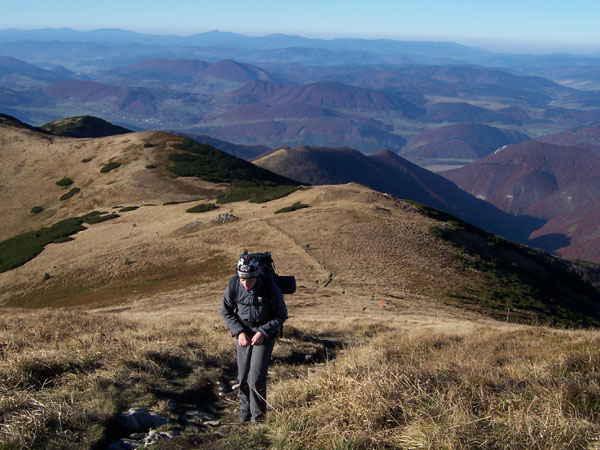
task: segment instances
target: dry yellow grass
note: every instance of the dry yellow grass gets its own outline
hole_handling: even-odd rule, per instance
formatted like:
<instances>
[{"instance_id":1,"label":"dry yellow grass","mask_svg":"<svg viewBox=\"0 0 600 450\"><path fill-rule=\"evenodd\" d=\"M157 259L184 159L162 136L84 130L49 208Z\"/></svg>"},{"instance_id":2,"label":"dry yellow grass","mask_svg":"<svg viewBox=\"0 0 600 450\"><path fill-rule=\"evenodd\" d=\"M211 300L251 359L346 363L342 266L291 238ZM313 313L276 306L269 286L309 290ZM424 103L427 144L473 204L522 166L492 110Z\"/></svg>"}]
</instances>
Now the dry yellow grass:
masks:
<instances>
[{"instance_id":1,"label":"dry yellow grass","mask_svg":"<svg viewBox=\"0 0 600 450\"><path fill-rule=\"evenodd\" d=\"M277 448L324 448L491 449L585 449L600 434L600 356L598 332L568 332L541 328L503 329L479 328L466 333L401 333L394 331L380 335L365 346L351 350L331 364L313 371L306 378L277 385L273 406L277 412L273 416L270 429L272 442L277 442Z\"/></svg>"},{"instance_id":2,"label":"dry yellow grass","mask_svg":"<svg viewBox=\"0 0 600 450\"><path fill-rule=\"evenodd\" d=\"M161 408L161 398L156 392L176 392L191 386L208 385L212 376L218 375L231 355L231 347L223 326L215 322L213 326L204 326L200 321L187 319L167 320L127 320L111 315L93 315L78 311L41 311L37 312L11 312L0 317L0 412L0 447L6 448L89 448L104 441L107 429L116 414L132 406L150 406Z\"/></svg>"},{"instance_id":3,"label":"dry yellow grass","mask_svg":"<svg viewBox=\"0 0 600 450\"><path fill-rule=\"evenodd\" d=\"M148 165L163 163L166 159L165 148L183 139L165 133L157 132L141 132L103 138L84 139L49 136L0 124L0 146L2 152L0 169L3 219L0 229L0 240L31 230L54 223L60 220L101 208L111 208L116 205L161 204L168 201L210 198L224 189L213 184L195 180L176 179L161 169L146 169ZM78 187L82 191L68 200L60 201L59 197L73 187ZM102 168L112 161L122 163L118 169L105 173L99 173ZM55 184L64 177L72 179L74 184L68 187L60 187ZM30 211L36 205L44 208L44 212L33 215ZM155 147L143 148L145 143L153 143Z\"/></svg>"}]
</instances>

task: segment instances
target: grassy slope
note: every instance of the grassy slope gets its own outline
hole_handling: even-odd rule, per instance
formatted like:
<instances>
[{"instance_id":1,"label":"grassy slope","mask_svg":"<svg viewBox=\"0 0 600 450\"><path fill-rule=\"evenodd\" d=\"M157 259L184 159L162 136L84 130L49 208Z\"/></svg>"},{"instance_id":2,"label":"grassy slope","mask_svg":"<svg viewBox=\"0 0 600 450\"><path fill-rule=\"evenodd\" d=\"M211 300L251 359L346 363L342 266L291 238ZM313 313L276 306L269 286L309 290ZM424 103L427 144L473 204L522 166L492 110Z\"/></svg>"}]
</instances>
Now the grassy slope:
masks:
<instances>
[{"instance_id":1,"label":"grassy slope","mask_svg":"<svg viewBox=\"0 0 600 450\"><path fill-rule=\"evenodd\" d=\"M60 220L84 214L100 207L107 208L120 205L162 204L168 202L223 198L222 203L230 200L222 194L230 190L234 200L275 196L272 192L283 184L298 185L294 181L283 178L205 145L198 144L183 138L159 132L132 133L95 139L82 139L50 136L15 126L0 124L0 146L2 150L0 170L0 178L11 181L3 186L2 209L10 212L0 228L0 240L56 223ZM60 182L67 178L73 182L69 187ZM232 189L231 185L222 182L232 183L245 189ZM255 190L246 189L254 185ZM31 180L37 180L33 186Z\"/></svg>"},{"instance_id":2,"label":"grassy slope","mask_svg":"<svg viewBox=\"0 0 600 450\"><path fill-rule=\"evenodd\" d=\"M0 283L32 306L82 305L79 309L24 311L4 309L0 317L2 416L0 441L10 448L98 448L126 435L113 425L118 413L136 405L162 411L173 420L163 429L177 429L178 413L164 408L168 399L175 399L183 410L214 407L222 419L221 437L208 430L197 435L189 429L173 444L229 448L523 448L546 449L581 448L598 435L600 407L598 332L526 327L493 320L454 306L457 300L447 294L466 284L473 291L487 284L487 272L464 266L453 254L463 251L430 234L431 227L447 225L426 215L420 206L400 201L355 185L314 187L262 205L243 202L228 205L238 221L220 224L209 221L215 212L188 214L189 204L139 208L77 234L74 241L52 246L18 270L0 274ZM235 392L219 398L217 380L233 375L233 344L218 315L219 301L236 256L246 245L250 251L272 250L280 273L298 275L299 292L287 298L290 315L285 338L277 345L270 390L273 409L268 423L251 431L226 424L235 421ZM312 206L282 215L274 212L296 201ZM52 278L42 282L39 270L53 264ZM344 354L334 347L348 346Z\"/></svg>"},{"instance_id":3,"label":"grassy slope","mask_svg":"<svg viewBox=\"0 0 600 450\"><path fill-rule=\"evenodd\" d=\"M219 400L216 379L233 374L233 344L218 315L219 301L236 258L243 249L273 252L279 273L297 275L299 292L287 298L290 315L286 338L277 346L271 383L274 411L268 424L248 433L223 424L224 437L184 430L181 444L225 448L392 448L578 448L598 434L598 332L590 331L569 332L540 327L532 328L491 320L485 314L505 318L506 285L501 278L512 262L523 270L544 266L487 236L415 205L354 185L312 187L260 205L240 201L221 206L237 219L224 223L213 221L215 211L190 214L185 211L208 200L163 206L169 200L214 199L224 188L204 181L175 179L166 168L172 167L166 148L178 154L202 154L199 148L173 148L173 137L162 133L139 133L96 140L53 139L23 131L2 133L3 154L13 182L4 198L15 227L46 225L96 209L122 215L75 234L73 241L47 245L43 252L19 268L0 273L0 304L40 309L31 311L2 308L0 320L0 444L10 448L102 448L124 434L114 426L118 413L133 405L165 410L166 400L175 399L184 408L214 407L225 423L234 419L235 392ZM83 192L61 203L57 198L65 190L55 183L68 175ZM534 321L525 304L515 304L509 320ZM525 277L516 286L534 296L532 280ZM481 301L490 286L502 294L496 301ZM297 202L311 207L281 214L274 213ZM99 170L115 160L123 165L103 175ZM34 201L45 209L32 217L30 210ZM576 301L578 294L565 289L556 291ZM25 189L35 176L40 191ZM167 428L178 428L173 411ZM336 346L354 346L343 355ZM497 263L510 252L514 258ZM326 366L314 365L328 358Z\"/></svg>"}]
</instances>

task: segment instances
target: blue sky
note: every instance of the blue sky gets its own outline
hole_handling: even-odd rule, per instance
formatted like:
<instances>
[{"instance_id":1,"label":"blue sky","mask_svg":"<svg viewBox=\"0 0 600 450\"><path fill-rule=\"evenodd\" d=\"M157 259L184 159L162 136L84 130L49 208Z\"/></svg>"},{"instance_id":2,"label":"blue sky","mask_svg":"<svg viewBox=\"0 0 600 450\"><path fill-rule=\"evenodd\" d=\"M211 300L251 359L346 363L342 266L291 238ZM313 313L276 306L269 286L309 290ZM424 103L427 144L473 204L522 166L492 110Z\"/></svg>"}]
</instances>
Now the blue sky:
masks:
<instances>
[{"instance_id":1,"label":"blue sky","mask_svg":"<svg viewBox=\"0 0 600 450\"><path fill-rule=\"evenodd\" d=\"M185 35L213 30L228 31L254 35L282 33L324 38L349 37L435 40L446 40L500 50L512 51L529 50L544 52L569 50L574 51L600 51L600 0L542 1L514 0L254 0L173 0L169 1L145 0L21 0L0 0L0 28L23 28L68 27L80 30L104 28L119 28L142 32Z\"/></svg>"}]
</instances>

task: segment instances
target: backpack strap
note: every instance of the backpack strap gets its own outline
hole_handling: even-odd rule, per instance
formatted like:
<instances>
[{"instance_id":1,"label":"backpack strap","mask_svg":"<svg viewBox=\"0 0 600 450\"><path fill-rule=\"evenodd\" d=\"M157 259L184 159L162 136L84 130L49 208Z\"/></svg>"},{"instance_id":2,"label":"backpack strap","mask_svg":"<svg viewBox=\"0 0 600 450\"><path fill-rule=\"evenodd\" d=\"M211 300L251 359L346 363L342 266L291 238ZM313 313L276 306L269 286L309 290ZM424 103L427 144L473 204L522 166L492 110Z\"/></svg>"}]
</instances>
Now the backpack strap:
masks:
<instances>
[{"instance_id":1,"label":"backpack strap","mask_svg":"<svg viewBox=\"0 0 600 450\"><path fill-rule=\"evenodd\" d=\"M230 279L229 285L229 289L228 287L229 292L235 292L235 297L236 309L237 307L237 302L239 291L238 293L239 285L239 277L236 275Z\"/></svg>"},{"instance_id":2,"label":"backpack strap","mask_svg":"<svg viewBox=\"0 0 600 450\"><path fill-rule=\"evenodd\" d=\"M268 298L271 312L272 316L274 311L273 292L273 284L275 284L274 280L273 280L268 276L263 275L263 282L267 285L266 289L265 289L268 295L269 299ZM275 338L283 338L283 323L276 332Z\"/></svg>"}]
</instances>

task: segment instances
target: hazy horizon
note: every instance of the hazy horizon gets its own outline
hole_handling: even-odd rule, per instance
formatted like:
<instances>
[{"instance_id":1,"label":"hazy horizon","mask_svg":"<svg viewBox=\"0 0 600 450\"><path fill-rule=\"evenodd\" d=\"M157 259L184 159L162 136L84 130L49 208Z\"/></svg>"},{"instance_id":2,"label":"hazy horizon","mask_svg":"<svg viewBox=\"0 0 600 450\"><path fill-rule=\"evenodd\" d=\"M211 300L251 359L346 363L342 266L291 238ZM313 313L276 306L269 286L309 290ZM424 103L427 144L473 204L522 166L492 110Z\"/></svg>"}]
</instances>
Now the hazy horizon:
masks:
<instances>
[{"instance_id":1,"label":"hazy horizon","mask_svg":"<svg viewBox=\"0 0 600 450\"><path fill-rule=\"evenodd\" d=\"M443 0L376 0L368 4L355 0L331 0L325 3L314 0L306 0L299 9L296 2L265 0L252 3L241 0L230 0L210 3L181 0L166 5L158 1L131 0L124 2L110 0L100 3L84 3L71 0L59 0L50 4L37 0L24 3L13 2L2 6L4 13L0 21L0 29L19 29L70 28L80 31L103 29L119 29L158 35L171 34L183 36L217 30L253 36L283 34L322 39L349 38L434 41L447 41L502 52L510 52L600 54L600 30L595 21L600 15L600 3L589 0L578 0L569 3L552 1L542 3L511 0L493 5L472 0L459 0L451 3Z\"/></svg>"}]
</instances>

